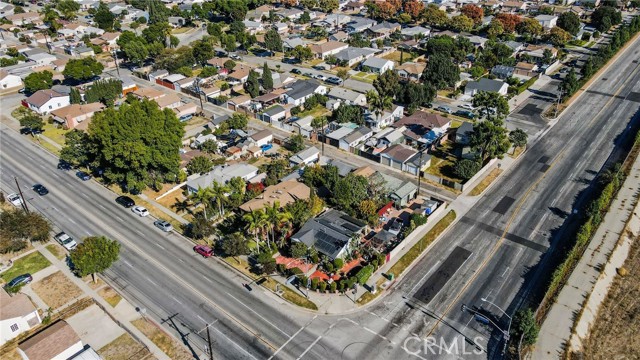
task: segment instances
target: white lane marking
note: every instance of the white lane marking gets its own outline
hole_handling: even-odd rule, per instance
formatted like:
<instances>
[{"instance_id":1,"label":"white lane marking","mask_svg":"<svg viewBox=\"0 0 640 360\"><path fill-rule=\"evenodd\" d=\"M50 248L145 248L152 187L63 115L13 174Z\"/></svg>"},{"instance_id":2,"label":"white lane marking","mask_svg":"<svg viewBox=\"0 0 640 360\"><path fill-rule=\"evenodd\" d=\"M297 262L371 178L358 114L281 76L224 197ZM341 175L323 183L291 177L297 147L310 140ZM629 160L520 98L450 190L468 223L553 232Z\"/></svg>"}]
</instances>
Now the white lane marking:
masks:
<instances>
[{"instance_id":1,"label":"white lane marking","mask_svg":"<svg viewBox=\"0 0 640 360\"><path fill-rule=\"evenodd\" d=\"M158 243L156 243L154 244L164 250L166 250L163 246Z\"/></svg>"},{"instance_id":2,"label":"white lane marking","mask_svg":"<svg viewBox=\"0 0 640 360\"><path fill-rule=\"evenodd\" d=\"M82 192L80 192L80 195L85 198L88 199L89 199L89 196Z\"/></svg>"},{"instance_id":3,"label":"white lane marking","mask_svg":"<svg viewBox=\"0 0 640 360\"><path fill-rule=\"evenodd\" d=\"M184 263L184 262L185 261L180 258L177 259L181 262Z\"/></svg>"},{"instance_id":4,"label":"white lane marking","mask_svg":"<svg viewBox=\"0 0 640 360\"><path fill-rule=\"evenodd\" d=\"M116 215L115 217L121 222L125 222L124 221L120 216Z\"/></svg>"},{"instance_id":5,"label":"white lane marking","mask_svg":"<svg viewBox=\"0 0 640 360\"><path fill-rule=\"evenodd\" d=\"M213 327L212 327L216 332L233 344L244 353L252 358L257 360L256 357L249 353L248 351L232 340L219 330L217 328Z\"/></svg>"},{"instance_id":6,"label":"white lane marking","mask_svg":"<svg viewBox=\"0 0 640 360\"><path fill-rule=\"evenodd\" d=\"M76 225L78 225L72 218L68 218L69 221Z\"/></svg>"},{"instance_id":7,"label":"white lane marking","mask_svg":"<svg viewBox=\"0 0 640 360\"><path fill-rule=\"evenodd\" d=\"M423 276L412 288L407 294L407 295L411 295L417 286L421 284L426 277L427 276L433 272L438 266L440 264L441 260L438 260L430 270L426 273Z\"/></svg>"},{"instance_id":8,"label":"white lane marking","mask_svg":"<svg viewBox=\"0 0 640 360\"><path fill-rule=\"evenodd\" d=\"M315 345L322 337L323 336L319 336L310 346L306 348L304 352L296 359L299 360Z\"/></svg>"},{"instance_id":9,"label":"white lane marking","mask_svg":"<svg viewBox=\"0 0 640 360\"><path fill-rule=\"evenodd\" d=\"M202 321L202 322L206 324L207 323L206 320L199 315L196 316Z\"/></svg>"},{"instance_id":10,"label":"white lane marking","mask_svg":"<svg viewBox=\"0 0 640 360\"><path fill-rule=\"evenodd\" d=\"M271 360L290 342L303 330L309 325L316 319L318 315L315 315L308 323L303 326L295 333L279 348L273 353L274 354L267 359Z\"/></svg>"},{"instance_id":11,"label":"white lane marking","mask_svg":"<svg viewBox=\"0 0 640 360\"><path fill-rule=\"evenodd\" d=\"M124 263L130 267L134 268L133 267L133 265L131 265L127 260L123 260Z\"/></svg>"},{"instance_id":12,"label":"white lane marking","mask_svg":"<svg viewBox=\"0 0 640 360\"><path fill-rule=\"evenodd\" d=\"M510 267L508 266L507 266L503 273L502 273L500 277L503 278L504 278L504 275L509 271Z\"/></svg>"},{"instance_id":13,"label":"white lane marking","mask_svg":"<svg viewBox=\"0 0 640 360\"><path fill-rule=\"evenodd\" d=\"M106 208L101 204L99 203L97 204L101 209L106 210Z\"/></svg>"},{"instance_id":14,"label":"white lane marking","mask_svg":"<svg viewBox=\"0 0 640 360\"><path fill-rule=\"evenodd\" d=\"M148 282L152 283L153 285L157 286L157 282L156 284L154 281L147 277L148 278L146 278Z\"/></svg>"},{"instance_id":15,"label":"white lane marking","mask_svg":"<svg viewBox=\"0 0 640 360\"><path fill-rule=\"evenodd\" d=\"M207 281L211 283L213 283L213 281L207 277L203 275L203 278Z\"/></svg>"},{"instance_id":16,"label":"white lane marking","mask_svg":"<svg viewBox=\"0 0 640 360\"><path fill-rule=\"evenodd\" d=\"M175 301L181 304L184 304L182 302L175 297L173 296L171 296Z\"/></svg>"},{"instance_id":17,"label":"white lane marking","mask_svg":"<svg viewBox=\"0 0 640 360\"><path fill-rule=\"evenodd\" d=\"M227 292L228 295L235 300L244 307L248 309L248 310L252 312L264 321L283 334L288 337L290 337L291 336L280 329L275 325L265 318L248 306L235 297L229 293Z\"/></svg>"},{"instance_id":18,"label":"white lane marking","mask_svg":"<svg viewBox=\"0 0 640 360\"><path fill-rule=\"evenodd\" d=\"M139 235L144 236L144 233L140 232L142 231L137 230L136 231Z\"/></svg>"}]
</instances>

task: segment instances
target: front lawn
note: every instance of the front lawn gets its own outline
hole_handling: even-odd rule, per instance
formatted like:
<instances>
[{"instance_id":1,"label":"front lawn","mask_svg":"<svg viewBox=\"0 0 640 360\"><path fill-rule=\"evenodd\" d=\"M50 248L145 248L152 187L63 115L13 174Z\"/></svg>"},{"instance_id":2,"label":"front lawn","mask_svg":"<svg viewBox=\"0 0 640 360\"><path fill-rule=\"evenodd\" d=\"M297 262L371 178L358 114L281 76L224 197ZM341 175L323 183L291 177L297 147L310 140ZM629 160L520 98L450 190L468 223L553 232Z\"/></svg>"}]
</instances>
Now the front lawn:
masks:
<instances>
[{"instance_id":1,"label":"front lawn","mask_svg":"<svg viewBox=\"0 0 640 360\"><path fill-rule=\"evenodd\" d=\"M71 130L66 130L61 126L57 126L53 124L45 123L43 131L43 135L47 137L62 146L64 146L65 142L65 134Z\"/></svg>"},{"instance_id":2,"label":"front lawn","mask_svg":"<svg viewBox=\"0 0 640 360\"><path fill-rule=\"evenodd\" d=\"M51 265L51 263L39 252L36 251L15 261L12 267L0 276L4 281L5 283L20 275L28 273L32 275L41 270Z\"/></svg>"},{"instance_id":3,"label":"front lawn","mask_svg":"<svg viewBox=\"0 0 640 360\"><path fill-rule=\"evenodd\" d=\"M438 147L436 150L432 152L431 165L425 172L454 182L463 183L463 180L456 177L453 170L456 162L459 159L452 153L453 149L450 144L445 144Z\"/></svg>"},{"instance_id":4,"label":"front lawn","mask_svg":"<svg viewBox=\"0 0 640 360\"><path fill-rule=\"evenodd\" d=\"M382 58L386 59L391 60L399 64L401 59L401 52L399 51L394 51L382 57ZM407 62L412 60L416 57L414 55L410 53L405 51L403 55L402 56L402 63Z\"/></svg>"}]
</instances>

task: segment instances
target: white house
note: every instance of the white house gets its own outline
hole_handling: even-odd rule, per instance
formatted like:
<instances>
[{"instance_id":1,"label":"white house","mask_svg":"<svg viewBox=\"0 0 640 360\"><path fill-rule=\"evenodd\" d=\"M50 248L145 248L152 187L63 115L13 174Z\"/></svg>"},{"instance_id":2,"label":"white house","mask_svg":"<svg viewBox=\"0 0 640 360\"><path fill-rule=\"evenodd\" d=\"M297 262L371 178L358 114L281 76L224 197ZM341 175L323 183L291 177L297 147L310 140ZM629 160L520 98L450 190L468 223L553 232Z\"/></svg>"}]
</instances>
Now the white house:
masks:
<instances>
[{"instance_id":1,"label":"white house","mask_svg":"<svg viewBox=\"0 0 640 360\"><path fill-rule=\"evenodd\" d=\"M77 334L67 322L63 320L59 320L19 344L17 350L24 360L51 359L68 359L85 349L81 340Z\"/></svg>"},{"instance_id":2,"label":"white house","mask_svg":"<svg viewBox=\"0 0 640 360\"><path fill-rule=\"evenodd\" d=\"M393 61L376 57L372 57L365 60L361 65L362 70L376 73L381 74L388 70L393 70L394 66L394 62Z\"/></svg>"},{"instance_id":3,"label":"white house","mask_svg":"<svg viewBox=\"0 0 640 360\"><path fill-rule=\"evenodd\" d=\"M535 21L536 19L544 28L549 29L550 29L556 26L558 18L558 16L554 15L546 15L542 14L535 17Z\"/></svg>"},{"instance_id":4,"label":"white house","mask_svg":"<svg viewBox=\"0 0 640 360\"><path fill-rule=\"evenodd\" d=\"M508 84L502 81L498 80L494 80L483 78L478 81L471 81L466 84L464 94L468 96L473 96L477 93L481 91L492 92L496 92L501 95L506 96L508 91Z\"/></svg>"},{"instance_id":5,"label":"white house","mask_svg":"<svg viewBox=\"0 0 640 360\"><path fill-rule=\"evenodd\" d=\"M4 70L0 70L0 90L9 89L21 89L24 85L22 80L19 76L10 74Z\"/></svg>"},{"instance_id":6,"label":"white house","mask_svg":"<svg viewBox=\"0 0 640 360\"><path fill-rule=\"evenodd\" d=\"M346 136L339 140L339 147L341 150L350 151L350 149L355 147L369 138L373 135L373 131L369 128L365 126L361 126Z\"/></svg>"},{"instance_id":7,"label":"white house","mask_svg":"<svg viewBox=\"0 0 640 360\"><path fill-rule=\"evenodd\" d=\"M332 87L327 95L331 99L335 99L345 103L349 105L354 105L365 106L367 102L365 94L360 93L352 90L340 87Z\"/></svg>"},{"instance_id":8,"label":"white house","mask_svg":"<svg viewBox=\"0 0 640 360\"><path fill-rule=\"evenodd\" d=\"M314 147L310 147L290 157L289 161L291 167L300 166L304 166L318 162L320 158L320 151Z\"/></svg>"},{"instance_id":9,"label":"white house","mask_svg":"<svg viewBox=\"0 0 640 360\"><path fill-rule=\"evenodd\" d=\"M308 98L315 94L320 94L325 95L327 92L327 87L321 84L314 80L302 80L291 84L290 88L283 96L284 101L288 104L292 104L295 106L299 106L304 104Z\"/></svg>"},{"instance_id":10,"label":"white house","mask_svg":"<svg viewBox=\"0 0 640 360\"><path fill-rule=\"evenodd\" d=\"M245 26L247 32L252 35L255 35L256 33L264 31L264 27L262 23L258 21L242 20L244 21L242 21Z\"/></svg>"},{"instance_id":11,"label":"white house","mask_svg":"<svg viewBox=\"0 0 640 360\"><path fill-rule=\"evenodd\" d=\"M261 120L266 122L271 123L285 119L286 115L286 111L283 107L279 105L276 105L266 110L262 113L259 115Z\"/></svg>"},{"instance_id":12,"label":"white house","mask_svg":"<svg viewBox=\"0 0 640 360\"><path fill-rule=\"evenodd\" d=\"M250 138L255 145L256 146L261 146L266 145L272 142L273 140L273 133L269 130L265 129L257 132L251 135L250 134Z\"/></svg>"},{"instance_id":13,"label":"white house","mask_svg":"<svg viewBox=\"0 0 640 360\"><path fill-rule=\"evenodd\" d=\"M30 109L42 115L47 114L52 111L70 105L70 95L64 95L52 90L39 90L28 98L24 100L23 104Z\"/></svg>"},{"instance_id":14,"label":"white house","mask_svg":"<svg viewBox=\"0 0 640 360\"><path fill-rule=\"evenodd\" d=\"M36 308L25 294L20 293L10 296L4 291L0 291L0 345L1 345L36 326L41 323L41 319Z\"/></svg>"}]
</instances>

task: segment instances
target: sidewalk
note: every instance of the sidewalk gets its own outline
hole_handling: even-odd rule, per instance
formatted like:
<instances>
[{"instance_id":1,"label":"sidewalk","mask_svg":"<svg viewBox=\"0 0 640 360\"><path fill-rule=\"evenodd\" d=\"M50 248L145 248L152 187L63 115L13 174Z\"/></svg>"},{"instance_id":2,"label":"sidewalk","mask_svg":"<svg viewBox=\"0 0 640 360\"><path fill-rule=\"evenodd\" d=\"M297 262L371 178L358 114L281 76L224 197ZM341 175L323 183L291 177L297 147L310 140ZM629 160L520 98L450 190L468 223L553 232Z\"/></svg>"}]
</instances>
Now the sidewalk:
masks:
<instances>
[{"instance_id":1,"label":"sidewalk","mask_svg":"<svg viewBox=\"0 0 640 360\"><path fill-rule=\"evenodd\" d=\"M627 221L633 213L640 190L640 156L634 163L626 180L611 205L610 210L606 215L593 237L584 254L571 275L548 314L541 328L538 341L531 358L544 360L561 357L567 348L571 349L575 346L579 346L579 339L568 344L574 330L574 322L587 314L582 312L583 306L593 293L598 280L603 276L600 271L611 260L610 255L616 247L627 226ZM589 332L584 323L577 330L580 334L585 335ZM598 295L604 297L600 292L606 293L606 289L600 289ZM594 317L596 314L589 312L588 316Z\"/></svg>"},{"instance_id":2,"label":"sidewalk","mask_svg":"<svg viewBox=\"0 0 640 360\"><path fill-rule=\"evenodd\" d=\"M39 242L33 245L40 253L52 263L52 267L55 267L65 275L87 295L91 297L102 306L104 310L124 328L128 331L133 334L148 347L152 354L159 360L170 360L168 356L139 330L130 322L140 317L136 309L123 298L115 309L93 289L81 279L74 275L64 261L58 259L52 254Z\"/></svg>"}]
</instances>

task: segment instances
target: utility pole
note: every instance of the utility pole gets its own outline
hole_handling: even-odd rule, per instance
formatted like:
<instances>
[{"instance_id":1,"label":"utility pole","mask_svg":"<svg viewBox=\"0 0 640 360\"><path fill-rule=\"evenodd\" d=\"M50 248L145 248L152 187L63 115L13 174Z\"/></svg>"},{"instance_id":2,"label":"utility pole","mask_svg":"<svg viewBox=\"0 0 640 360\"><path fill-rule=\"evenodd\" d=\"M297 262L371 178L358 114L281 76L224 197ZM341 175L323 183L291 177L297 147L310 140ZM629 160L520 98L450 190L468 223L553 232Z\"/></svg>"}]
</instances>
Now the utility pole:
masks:
<instances>
[{"instance_id":1,"label":"utility pole","mask_svg":"<svg viewBox=\"0 0 640 360\"><path fill-rule=\"evenodd\" d=\"M112 53L114 57L116 69L118 76L119 77L120 77L118 61L117 54L117 49L114 49Z\"/></svg>"},{"instance_id":2,"label":"utility pole","mask_svg":"<svg viewBox=\"0 0 640 360\"><path fill-rule=\"evenodd\" d=\"M210 324L206 327L207 332L208 348L209 348L208 351L210 360L213 360L212 344L211 341L210 332L209 328Z\"/></svg>"},{"instance_id":3,"label":"utility pole","mask_svg":"<svg viewBox=\"0 0 640 360\"><path fill-rule=\"evenodd\" d=\"M421 187L421 181L422 161L423 155L425 148L424 146L423 146L420 151L419 162L417 174L418 178L418 190L415 197L416 198L419 196Z\"/></svg>"},{"instance_id":4,"label":"utility pole","mask_svg":"<svg viewBox=\"0 0 640 360\"><path fill-rule=\"evenodd\" d=\"M200 86L200 82L201 78L200 77L196 77L195 80L195 88L198 94L198 96L200 103L201 111L204 115L204 109L203 104L201 91Z\"/></svg>"},{"instance_id":5,"label":"utility pole","mask_svg":"<svg viewBox=\"0 0 640 360\"><path fill-rule=\"evenodd\" d=\"M324 133L325 135L325 130L324 128L326 120L325 117L322 117L322 139L321 148L322 156L324 156L324 152L325 138Z\"/></svg>"},{"instance_id":6,"label":"utility pole","mask_svg":"<svg viewBox=\"0 0 640 360\"><path fill-rule=\"evenodd\" d=\"M18 189L19 194L21 199L21 203L23 208L26 213L29 213L28 205L27 204L20 187L17 177L14 177L15 182Z\"/></svg>"}]
</instances>

